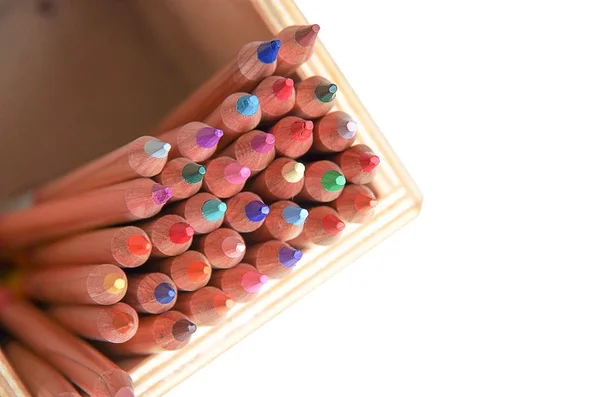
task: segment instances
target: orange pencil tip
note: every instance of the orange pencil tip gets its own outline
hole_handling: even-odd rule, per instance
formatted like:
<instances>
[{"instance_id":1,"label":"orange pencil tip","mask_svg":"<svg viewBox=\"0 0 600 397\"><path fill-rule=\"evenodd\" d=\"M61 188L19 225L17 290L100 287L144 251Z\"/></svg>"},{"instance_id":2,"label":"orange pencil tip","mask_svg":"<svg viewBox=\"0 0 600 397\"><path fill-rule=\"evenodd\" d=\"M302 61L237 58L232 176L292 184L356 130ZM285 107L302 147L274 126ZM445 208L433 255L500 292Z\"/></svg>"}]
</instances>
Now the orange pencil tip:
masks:
<instances>
[{"instance_id":1,"label":"orange pencil tip","mask_svg":"<svg viewBox=\"0 0 600 397\"><path fill-rule=\"evenodd\" d=\"M135 234L130 236L127 242L127 247L131 254L139 256L143 256L148 254L152 250L152 245L148 239L144 235Z\"/></svg>"},{"instance_id":2,"label":"orange pencil tip","mask_svg":"<svg viewBox=\"0 0 600 397\"><path fill-rule=\"evenodd\" d=\"M326 233L332 235L336 235L345 229L345 223L338 218L334 215L328 215L323 218L322 222L322 226Z\"/></svg>"}]
</instances>

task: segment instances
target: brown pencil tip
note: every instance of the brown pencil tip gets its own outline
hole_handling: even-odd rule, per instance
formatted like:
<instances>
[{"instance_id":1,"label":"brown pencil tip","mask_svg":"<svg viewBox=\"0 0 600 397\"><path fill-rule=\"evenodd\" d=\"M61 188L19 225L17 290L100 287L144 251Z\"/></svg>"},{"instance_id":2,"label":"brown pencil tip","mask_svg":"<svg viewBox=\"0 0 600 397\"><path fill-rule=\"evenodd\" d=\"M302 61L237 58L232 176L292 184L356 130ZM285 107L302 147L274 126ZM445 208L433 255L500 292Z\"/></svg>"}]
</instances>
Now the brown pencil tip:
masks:
<instances>
[{"instance_id":1,"label":"brown pencil tip","mask_svg":"<svg viewBox=\"0 0 600 397\"><path fill-rule=\"evenodd\" d=\"M300 29L296 32L295 37L296 41L302 46L307 47L312 45L315 41L318 34L320 30L320 26L317 24L313 24Z\"/></svg>"},{"instance_id":2,"label":"brown pencil tip","mask_svg":"<svg viewBox=\"0 0 600 397\"><path fill-rule=\"evenodd\" d=\"M333 215L326 215L322 220L322 226L326 233L334 236L338 234L345 229L345 223L340 220L337 216Z\"/></svg>"},{"instance_id":3,"label":"brown pencil tip","mask_svg":"<svg viewBox=\"0 0 600 397\"><path fill-rule=\"evenodd\" d=\"M179 341L187 341L191 336L197 330L197 326L193 323L187 319L181 319L174 324L172 328L172 333L174 338Z\"/></svg>"},{"instance_id":4,"label":"brown pencil tip","mask_svg":"<svg viewBox=\"0 0 600 397\"><path fill-rule=\"evenodd\" d=\"M118 332L123 334L129 332L134 325L135 321L133 317L128 313L124 312L120 312L114 315L113 322L112 322L114 329Z\"/></svg>"}]
</instances>

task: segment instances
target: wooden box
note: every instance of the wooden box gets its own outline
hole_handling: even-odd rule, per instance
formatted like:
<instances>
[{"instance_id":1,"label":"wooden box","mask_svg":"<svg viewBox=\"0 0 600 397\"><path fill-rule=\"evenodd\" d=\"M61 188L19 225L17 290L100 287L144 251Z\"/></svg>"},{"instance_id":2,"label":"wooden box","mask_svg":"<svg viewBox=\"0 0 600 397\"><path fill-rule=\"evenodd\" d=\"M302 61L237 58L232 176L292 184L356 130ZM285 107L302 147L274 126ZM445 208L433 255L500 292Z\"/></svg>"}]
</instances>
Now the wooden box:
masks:
<instances>
[{"instance_id":1,"label":"wooden box","mask_svg":"<svg viewBox=\"0 0 600 397\"><path fill-rule=\"evenodd\" d=\"M167 1L13 0L0 3L0 91L0 127L4 156L0 156L3 187L0 191L0 199L21 192L42 181L57 175L150 131L168 111L235 54L245 42L270 38L286 26L308 23L292 0L171 0ZM326 249L315 248L307 252L295 271L285 279L270 282L258 298L249 303L236 306L226 322L214 328L200 328L189 345L181 351L121 363L131 374L139 396L160 396L229 348L415 217L420 209L422 197L410 177L324 47L317 43L313 57L298 72L299 76L323 75L338 85L337 107L351 114L360 126L358 142L370 145L382 160L372 187L379 199L376 216L369 224L347 226L343 241ZM4 358L0 354L0 396L28 396Z\"/></svg>"}]
</instances>

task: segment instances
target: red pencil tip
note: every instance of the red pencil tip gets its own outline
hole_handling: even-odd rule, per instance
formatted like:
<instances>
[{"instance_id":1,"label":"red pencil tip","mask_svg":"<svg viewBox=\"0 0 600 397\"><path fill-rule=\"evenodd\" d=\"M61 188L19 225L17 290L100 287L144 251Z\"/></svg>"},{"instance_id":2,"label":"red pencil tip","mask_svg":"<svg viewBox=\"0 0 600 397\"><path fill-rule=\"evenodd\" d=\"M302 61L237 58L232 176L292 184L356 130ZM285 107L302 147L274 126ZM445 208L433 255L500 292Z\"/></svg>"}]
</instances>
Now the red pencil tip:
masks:
<instances>
[{"instance_id":1,"label":"red pencil tip","mask_svg":"<svg viewBox=\"0 0 600 397\"><path fill-rule=\"evenodd\" d=\"M182 244L186 243L191 239L194 234L194 230L188 223L179 222L172 225L169 230L169 237L171 241L176 244Z\"/></svg>"},{"instance_id":2,"label":"red pencil tip","mask_svg":"<svg viewBox=\"0 0 600 397\"><path fill-rule=\"evenodd\" d=\"M380 161L379 157L375 155L371 155L364 153L366 154L361 155L359 162L361 167L364 172L371 172L379 165Z\"/></svg>"},{"instance_id":3,"label":"red pencil tip","mask_svg":"<svg viewBox=\"0 0 600 397\"><path fill-rule=\"evenodd\" d=\"M311 137L313 131L314 125L312 121L296 121L291 125L292 139L299 141L305 141Z\"/></svg>"},{"instance_id":4,"label":"red pencil tip","mask_svg":"<svg viewBox=\"0 0 600 397\"><path fill-rule=\"evenodd\" d=\"M355 197L354 202L356 210L360 212L369 210L377 205L377 200L371 197L361 193Z\"/></svg>"},{"instance_id":5,"label":"red pencil tip","mask_svg":"<svg viewBox=\"0 0 600 397\"><path fill-rule=\"evenodd\" d=\"M322 226L326 233L334 236L338 234L345 229L345 223L340 220L339 218L334 215L326 215L322 220Z\"/></svg>"},{"instance_id":6,"label":"red pencil tip","mask_svg":"<svg viewBox=\"0 0 600 397\"><path fill-rule=\"evenodd\" d=\"M262 286L268 281L268 276L254 271L248 271L242 276L241 287L249 293L255 293L259 291Z\"/></svg>"},{"instance_id":7,"label":"red pencil tip","mask_svg":"<svg viewBox=\"0 0 600 397\"><path fill-rule=\"evenodd\" d=\"M225 315L229 310L235 306L235 302L225 294L220 293L220 294L214 296L213 301L213 307L216 312L221 315Z\"/></svg>"},{"instance_id":8,"label":"red pencil tip","mask_svg":"<svg viewBox=\"0 0 600 397\"><path fill-rule=\"evenodd\" d=\"M315 42L317 35L320 30L320 26L317 24L312 24L314 25L307 26L298 30L295 36L297 42L302 46L307 47L311 45Z\"/></svg>"},{"instance_id":9,"label":"red pencil tip","mask_svg":"<svg viewBox=\"0 0 600 397\"><path fill-rule=\"evenodd\" d=\"M286 100L293 94L294 90L294 81L289 78L281 78L273 83L272 89L274 94L276 98L282 101Z\"/></svg>"}]
</instances>

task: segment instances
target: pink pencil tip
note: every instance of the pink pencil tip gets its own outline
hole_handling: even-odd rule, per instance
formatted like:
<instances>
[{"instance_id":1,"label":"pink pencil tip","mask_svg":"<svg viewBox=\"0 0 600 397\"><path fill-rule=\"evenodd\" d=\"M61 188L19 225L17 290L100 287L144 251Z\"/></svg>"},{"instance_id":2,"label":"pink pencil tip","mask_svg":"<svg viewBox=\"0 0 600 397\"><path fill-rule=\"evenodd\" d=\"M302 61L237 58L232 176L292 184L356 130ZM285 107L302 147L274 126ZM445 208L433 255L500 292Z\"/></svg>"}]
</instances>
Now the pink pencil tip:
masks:
<instances>
[{"instance_id":1,"label":"pink pencil tip","mask_svg":"<svg viewBox=\"0 0 600 397\"><path fill-rule=\"evenodd\" d=\"M152 197L154 202L158 205L163 205L173 196L173 192L171 188L158 184L154 184L152 187Z\"/></svg>"},{"instance_id":2,"label":"pink pencil tip","mask_svg":"<svg viewBox=\"0 0 600 397\"><path fill-rule=\"evenodd\" d=\"M364 154L359 158L359 162L361 167L364 172L371 172L380 164L380 160L378 156L374 155Z\"/></svg>"},{"instance_id":3,"label":"pink pencil tip","mask_svg":"<svg viewBox=\"0 0 600 397\"><path fill-rule=\"evenodd\" d=\"M227 181L232 184L242 184L251 176L251 171L248 167L244 166L238 162L234 162L226 166L224 170L224 176Z\"/></svg>"},{"instance_id":4,"label":"pink pencil tip","mask_svg":"<svg viewBox=\"0 0 600 397\"><path fill-rule=\"evenodd\" d=\"M269 133L262 133L253 137L250 143L251 148L257 153L261 154L265 154L271 152L273 148L275 141L275 136Z\"/></svg>"},{"instance_id":5,"label":"pink pencil tip","mask_svg":"<svg viewBox=\"0 0 600 397\"><path fill-rule=\"evenodd\" d=\"M249 293L254 293L259 292L260 288L268 281L268 276L254 271L249 271L244 273L242 277L241 284L242 288Z\"/></svg>"},{"instance_id":6,"label":"pink pencil tip","mask_svg":"<svg viewBox=\"0 0 600 397\"><path fill-rule=\"evenodd\" d=\"M259 279L259 280L262 284L266 284L267 283L269 279L268 276L265 275L261 275Z\"/></svg>"},{"instance_id":7,"label":"pink pencil tip","mask_svg":"<svg viewBox=\"0 0 600 397\"><path fill-rule=\"evenodd\" d=\"M266 143L271 145L275 143L275 136L267 132L265 140Z\"/></svg>"},{"instance_id":8,"label":"pink pencil tip","mask_svg":"<svg viewBox=\"0 0 600 397\"><path fill-rule=\"evenodd\" d=\"M224 135L224 131L220 129L216 129L215 131L215 135L220 138Z\"/></svg>"},{"instance_id":9,"label":"pink pencil tip","mask_svg":"<svg viewBox=\"0 0 600 397\"><path fill-rule=\"evenodd\" d=\"M244 178L248 178L251 174L251 170L247 167L245 166L243 167L242 167L239 173L240 176Z\"/></svg>"},{"instance_id":10,"label":"pink pencil tip","mask_svg":"<svg viewBox=\"0 0 600 397\"><path fill-rule=\"evenodd\" d=\"M315 42L317 35L320 31L320 27L317 23L313 25L310 25L300 29L297 31L295 36L296 40L301 46L306 47L311 46Z\"/></svg>"}]
</instances>

